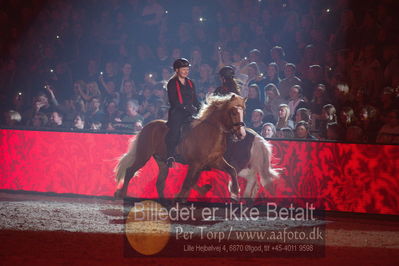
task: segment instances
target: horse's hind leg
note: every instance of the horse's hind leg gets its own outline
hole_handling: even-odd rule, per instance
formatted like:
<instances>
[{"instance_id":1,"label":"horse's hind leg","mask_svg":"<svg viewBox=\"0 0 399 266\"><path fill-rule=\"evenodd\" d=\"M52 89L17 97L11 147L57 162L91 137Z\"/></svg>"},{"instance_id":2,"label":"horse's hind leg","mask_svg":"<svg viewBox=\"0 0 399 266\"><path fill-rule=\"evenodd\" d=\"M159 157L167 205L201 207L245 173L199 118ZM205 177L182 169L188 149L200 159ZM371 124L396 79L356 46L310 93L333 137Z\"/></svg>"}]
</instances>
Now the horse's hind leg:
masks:
<instances>
[{"instance_id":1,"label":"horse's hind leg","mask_svg":"<svg viewBox=\"0 0 399 266\"><path fill-rule=\"evenodd\" d=\"M138 161L134 162L132 166L126 169L122 188L118 189L114 194L115 198L119 199L121 198L125 198L127 194L127 191L129 183L131 179L139 169L143 167L145 165L146 161L142 160L140 161Z\"/></svg>"},{"instance_id":2,"label":"horse's hind leg","mask_svg":"<svg viewBox=\"0 0 399 266\"><path fill-rule=\"evenodd\" d=\"M244 177L247 181L247 182L243 195L244 198L252 199L256 199L255 198L259 190L256 173L253 170L249 169L245 169L240 172L240 176Z\"/></svg>"},{"instance_id":3,"label":"horse's hind leg","mask_svg":"<svg viewBox=\"0 0 399 266\"><path fill-rule=\"evenodd\" d=\"M156 162L157 162L159 168L159 172L156 184L157 191L159 196L159 198L164 198L164 193L165 183L169 170L168 166L166 165L165 161L159 158L156 158Z\"/></svg>"}]
</instances>

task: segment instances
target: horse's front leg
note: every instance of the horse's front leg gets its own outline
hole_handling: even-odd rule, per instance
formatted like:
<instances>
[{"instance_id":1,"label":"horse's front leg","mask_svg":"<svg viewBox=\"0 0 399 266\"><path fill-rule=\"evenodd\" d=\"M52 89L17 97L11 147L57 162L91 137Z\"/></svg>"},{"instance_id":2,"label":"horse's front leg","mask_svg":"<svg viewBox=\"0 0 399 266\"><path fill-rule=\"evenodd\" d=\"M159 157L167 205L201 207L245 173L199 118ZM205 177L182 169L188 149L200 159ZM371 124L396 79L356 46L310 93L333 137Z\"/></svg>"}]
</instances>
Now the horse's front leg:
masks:
<instances>
[{"instance_id":1,"label":"horse's front leg","mask_svg":"<svg viewBox=\"0 0 399 266\"><path fill-rule=\"evenodd\" d=\"M231 185L229 185L229 190L232 198L234 199L238 199L239 197L239 187L238 183L237 172L235 168L231 165L222 157L222 158L216 161L216 168L227 173L231 176Z\"/></svg>"},{"instance_id":2,"label":"horse's front leg","mask_svg":"<svg viewBox=\"0 0 399 266\"><path fill-rule=\"evenodd\" d=\"M163 160L159 158L155 158L157 163L159 167L159 172L158 177L156 182L156 186L159 197L160 198L164 198L164 194L165 182L168 175L169 169L164 160Z\"/></svg>"},{"instance_id":3,"label":"horse's front leg","mask_svg":"<svg viewBox=\"0 0 399 266\"><path fill-rule=\"evenodd\" d=\"M200 175L201 171L200 172L201 168L198 164L189 165L189 167L188 172L184 180L182 187L180 191L176 196L176 198L182 199L184 200L188 198L190 190L196 185Z\"/></svg>"}]
</instances>

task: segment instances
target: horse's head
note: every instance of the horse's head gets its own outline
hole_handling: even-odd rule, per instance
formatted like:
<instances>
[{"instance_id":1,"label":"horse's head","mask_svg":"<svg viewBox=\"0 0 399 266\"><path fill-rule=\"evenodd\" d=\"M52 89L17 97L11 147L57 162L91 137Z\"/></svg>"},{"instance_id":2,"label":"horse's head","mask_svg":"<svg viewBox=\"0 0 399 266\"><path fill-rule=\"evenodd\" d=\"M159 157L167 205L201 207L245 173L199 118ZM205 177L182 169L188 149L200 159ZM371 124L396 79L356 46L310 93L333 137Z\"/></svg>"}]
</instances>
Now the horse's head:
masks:
<instances>
[{"instance_id":1,"label":"horse's head","mask_svg":"<svg viewBox=\"0 0 399 266\"><path fill-rule=\"evenodd\" d=\"M233 94L230 99L228 105L228 112L229 120L231 121L227 121L229 130L230 130L233 135L233 137L236 141L244 139L246 135L244 119L244 115L245 105L246 99L242 97L235 94Z\"/></svg>"}]
</instances>

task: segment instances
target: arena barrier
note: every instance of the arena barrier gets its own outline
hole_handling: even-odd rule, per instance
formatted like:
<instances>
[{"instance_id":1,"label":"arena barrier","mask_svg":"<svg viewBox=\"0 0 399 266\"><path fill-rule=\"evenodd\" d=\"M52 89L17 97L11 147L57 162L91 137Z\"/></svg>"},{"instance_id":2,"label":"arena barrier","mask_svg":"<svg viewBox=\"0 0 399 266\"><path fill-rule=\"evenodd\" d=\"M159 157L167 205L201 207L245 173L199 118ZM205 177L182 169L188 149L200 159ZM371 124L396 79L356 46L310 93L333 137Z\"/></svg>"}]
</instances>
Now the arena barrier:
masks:
<instances>
[{"instance_id":1,"label":"arena barrier","mask_svg":"<svg viewBox=\"0 0 399 266\"><path fill-rule=\"evenodd\" d=\"M281 177L268 188L259 190L259 197L303 197L320 199L325 210L399 215L399 145L352 144L323 142L271 141L273 148L273 163L275 168L280 168ZM134 136L128 135L64 132L38 131L1 129L1 150L0 189L42 192L67 193L97 196L113 196L116 186L113 169L119 156L127 151L129 139ZM152 159L130 183L128 196L143 198L157 198L155 184L158 168ZM199 184L211 184L212 188L205 197L211 200L217 198L229 198L227 186L230 176L218 171L204 171L200 177ZM166 185L165 195L172 198L179 190L187 170L187 166L180 165L170 170ZM245 180L240 178L241 191L245 185ZM190 198L200 197L193 190Z\"/></svg>"}]
</instances>

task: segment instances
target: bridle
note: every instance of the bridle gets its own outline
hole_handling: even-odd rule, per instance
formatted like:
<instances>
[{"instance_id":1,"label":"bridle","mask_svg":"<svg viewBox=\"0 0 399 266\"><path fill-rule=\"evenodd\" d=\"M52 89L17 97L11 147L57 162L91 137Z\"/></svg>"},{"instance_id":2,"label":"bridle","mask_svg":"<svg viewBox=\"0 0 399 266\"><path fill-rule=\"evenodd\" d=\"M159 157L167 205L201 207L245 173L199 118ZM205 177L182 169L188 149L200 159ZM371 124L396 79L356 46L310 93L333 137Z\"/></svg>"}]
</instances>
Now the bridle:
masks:
<instances>
[{"instance_id":1,"label":"bridle","mask_svg":"<svg viewBox=\"0 0 399 266\"><path fill-rule=\"evenodd\" d=\"M228 133L234 135L237 139L236 135L238 134L236 132L240 130L241 127L245 127L246 125L243 121L233 122L229 128L225 128L224 126L219 126L212 122L208 120L199 120L221 130L222 132L227 134ZM240 105L238 108L242 108ZM237 107L232 107L235 108Z\"/></svg>"},{"instance_id":2,"label":"bridle","mask_svg":"<svg viewBox=\"0 0 399 266\"><path fill-rule=\"evenodd\" d=\"M244 127L247 125L242 121L238 121L240 122L233 122L229 131L230 131L230 133L236 136L238 131L242 128L240 127ZM236 107L233 108L237 108L244 109L240 106Z\"/></svg>"}]
</instances>

